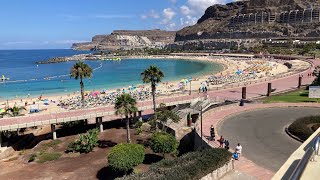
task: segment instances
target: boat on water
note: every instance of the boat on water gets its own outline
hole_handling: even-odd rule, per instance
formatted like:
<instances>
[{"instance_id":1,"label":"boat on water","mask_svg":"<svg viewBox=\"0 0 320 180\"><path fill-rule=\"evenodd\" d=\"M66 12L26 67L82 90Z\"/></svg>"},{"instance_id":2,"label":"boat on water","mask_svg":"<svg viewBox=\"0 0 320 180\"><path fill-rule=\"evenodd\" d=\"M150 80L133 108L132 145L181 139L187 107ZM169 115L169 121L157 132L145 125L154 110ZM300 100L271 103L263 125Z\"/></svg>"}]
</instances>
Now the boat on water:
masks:
<instances>
[{"instance_id":1,"label":"boat on water","mask_svg":"<svg viewBox=\"0 0 320 180\"><path fill-rule=\"evenodd\" d=\"M0 81L6 81L10 80L10 78L6 77L3 75L2 76L0 79Z\"/></svg>"}]
</instances>

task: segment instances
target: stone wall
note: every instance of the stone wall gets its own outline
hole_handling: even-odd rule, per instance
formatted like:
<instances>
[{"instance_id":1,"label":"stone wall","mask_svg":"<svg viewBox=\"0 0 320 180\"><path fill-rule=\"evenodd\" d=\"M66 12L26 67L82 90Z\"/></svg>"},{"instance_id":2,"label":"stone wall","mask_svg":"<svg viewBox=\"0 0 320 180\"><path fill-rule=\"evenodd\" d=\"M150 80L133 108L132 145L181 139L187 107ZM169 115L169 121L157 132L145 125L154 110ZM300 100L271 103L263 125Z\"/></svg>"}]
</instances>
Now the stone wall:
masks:
<instances>
[{"instance_id":1,"label":"stone wall","mask_svg":"<svg viewBox=\"0 0 320 180\"><path fill-rule=\"evenodd\" d=\"M229 162L222 167L220 167L220 168L205 176L200 179L201 180L214 180L219 179L229 172L233 170L234 170L234 162L235 161L231 160Z\"/></svg>"}]
</instances>

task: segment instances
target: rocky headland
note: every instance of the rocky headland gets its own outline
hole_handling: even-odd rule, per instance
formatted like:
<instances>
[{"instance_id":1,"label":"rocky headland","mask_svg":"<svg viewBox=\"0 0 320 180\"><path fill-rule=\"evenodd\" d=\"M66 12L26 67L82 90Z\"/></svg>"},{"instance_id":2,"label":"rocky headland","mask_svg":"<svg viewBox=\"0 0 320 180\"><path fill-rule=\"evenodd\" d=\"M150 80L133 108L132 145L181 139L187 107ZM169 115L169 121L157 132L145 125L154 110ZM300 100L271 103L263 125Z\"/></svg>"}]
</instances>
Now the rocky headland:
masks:
<instances>
[{"instance_id":1,"label":"rocky headland","mask_svg":"<svg viewBox=\"0 0 320 180\"><path fill-rule=\"evenodd\" d=\"M164 47L168 44L174 42L176 31L165 31L156 29L154 30L114 30L111 34L105 35L97 35L92 38L92 42L78 43L72 44L72 49L79 50L105 50L109 51L116 50L122 50L120 49L126 50L135 49L139 48L139 49L147 47L160 48Z\"/></svg>"}]
</instances>

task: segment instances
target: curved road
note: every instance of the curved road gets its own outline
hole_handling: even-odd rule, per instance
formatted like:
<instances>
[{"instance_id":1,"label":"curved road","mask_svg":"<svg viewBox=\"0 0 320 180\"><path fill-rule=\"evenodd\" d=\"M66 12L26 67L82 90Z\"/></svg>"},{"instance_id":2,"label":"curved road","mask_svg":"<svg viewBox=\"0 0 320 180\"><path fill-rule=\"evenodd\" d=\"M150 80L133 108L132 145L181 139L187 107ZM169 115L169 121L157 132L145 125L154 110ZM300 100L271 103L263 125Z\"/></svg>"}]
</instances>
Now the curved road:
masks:
<instances>
[{"instance_id":1,"label":"curved road","mask_svg":"<svg viewBox=\"0 0 320 180\"><path fill-rule=\"evenodd\" d=\"M272 171L276 172L293 152L301 145L301 143L291 138L285 133L284 128L296 119L302 117L313 115L319 115L320 113L319 108L297 107L289 107L287 108L275 108L246 112L229 118L223 121L218 128L218 134L224 136L230 143L231 148L234 149L237 143L241 143L243 150L243 155L257 164Z\"/></svg>"}]
</instances>

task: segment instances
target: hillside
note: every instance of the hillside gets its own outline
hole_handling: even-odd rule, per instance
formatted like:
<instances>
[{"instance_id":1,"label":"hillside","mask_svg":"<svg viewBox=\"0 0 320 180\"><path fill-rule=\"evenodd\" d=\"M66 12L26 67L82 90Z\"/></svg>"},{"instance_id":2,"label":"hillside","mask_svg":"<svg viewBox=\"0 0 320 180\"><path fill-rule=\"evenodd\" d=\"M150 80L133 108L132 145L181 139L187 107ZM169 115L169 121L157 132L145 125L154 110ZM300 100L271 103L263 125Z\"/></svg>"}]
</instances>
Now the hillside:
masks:
<instances>
[{"instance_id":1,"label":"hillside","mask_svg":"<svg viewBox=\"0 0 320 180\"><path fill-rule=\"evenodd\" d=\"M114 50L123 49L128 50L132 49L148 47L161 48L170 43L174 42L176 31L164 31L157 29L154 30L114 30L111 34L107 35L97 35L92 38L92 42L80 43L76 43L72 45L72 48L78 50L88 50L92 49L99 50Z\"/></svg>"},{"instance_id":2,"label":"hillside","mask_svg":"<svg viewBox=\"0 0 320 180\"><path fill-rule=\"evenodd\" d=\"M203 15L194 26L186 27L179 31L177 33L175 41L180 41L206 39L222 39L226 38L230 39L261 38L284 37L318 37L320 34L320 21L319 17L320 3L313 0L248 0L246 1L240 1L229 3L225 5L214 5L208 8Z\"/></svg>"}]
</instances>

